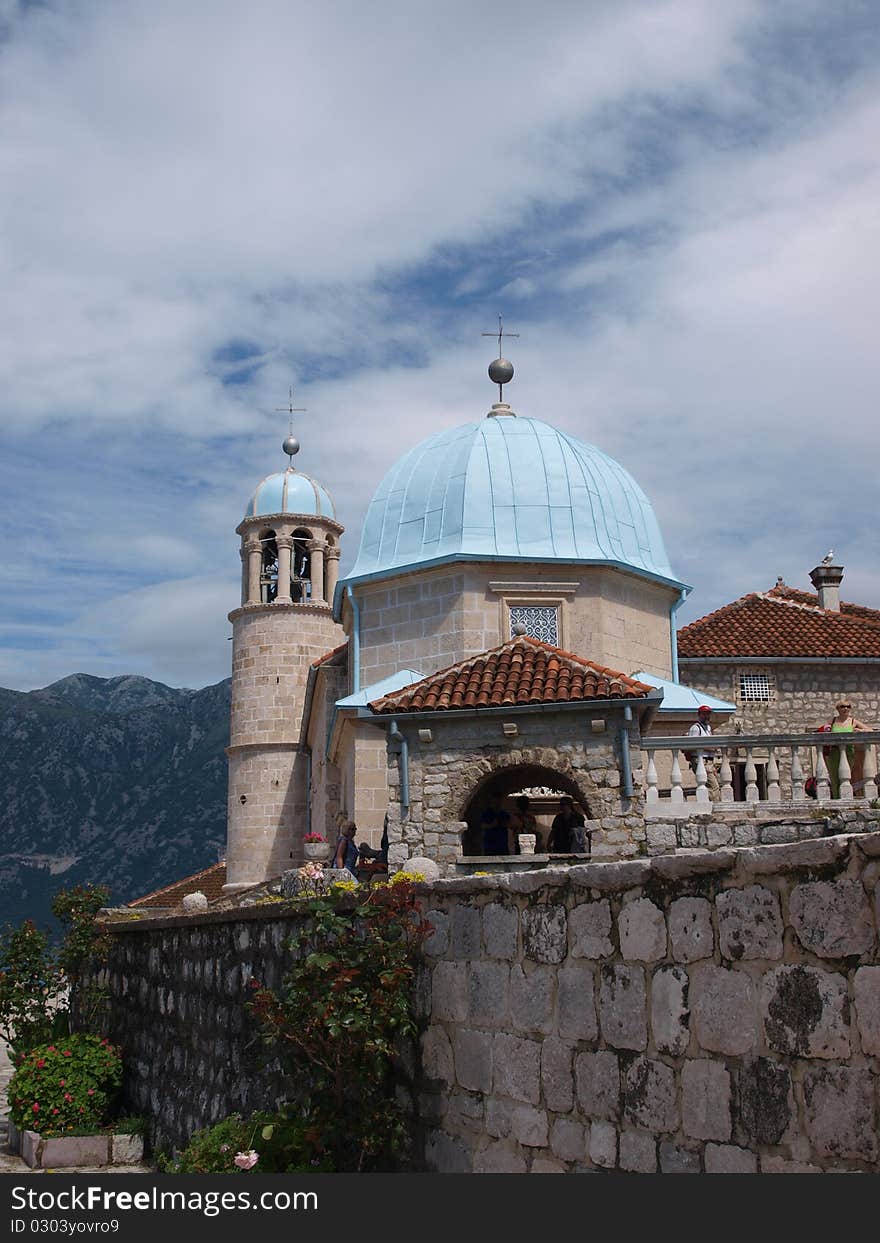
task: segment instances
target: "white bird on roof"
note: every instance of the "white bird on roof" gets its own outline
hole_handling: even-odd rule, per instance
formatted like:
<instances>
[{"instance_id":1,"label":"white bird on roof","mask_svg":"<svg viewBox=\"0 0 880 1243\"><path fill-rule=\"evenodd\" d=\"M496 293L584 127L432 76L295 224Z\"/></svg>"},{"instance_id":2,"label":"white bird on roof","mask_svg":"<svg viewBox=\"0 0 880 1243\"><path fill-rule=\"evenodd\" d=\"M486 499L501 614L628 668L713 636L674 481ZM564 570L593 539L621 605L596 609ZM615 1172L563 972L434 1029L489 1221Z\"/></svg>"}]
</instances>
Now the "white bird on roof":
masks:
<instances>
[{"instance_id":1,"label":"white bird on roof","mask_svg":"<svg viewBox=\"0 0 880 1243\"><path fill-rule=\"evenodd\" d=\"M833 549L829 549L828 553L826 555L822 560L821 564L827 566L833 564L834 558Z\"/></svg>"}]
</instances>

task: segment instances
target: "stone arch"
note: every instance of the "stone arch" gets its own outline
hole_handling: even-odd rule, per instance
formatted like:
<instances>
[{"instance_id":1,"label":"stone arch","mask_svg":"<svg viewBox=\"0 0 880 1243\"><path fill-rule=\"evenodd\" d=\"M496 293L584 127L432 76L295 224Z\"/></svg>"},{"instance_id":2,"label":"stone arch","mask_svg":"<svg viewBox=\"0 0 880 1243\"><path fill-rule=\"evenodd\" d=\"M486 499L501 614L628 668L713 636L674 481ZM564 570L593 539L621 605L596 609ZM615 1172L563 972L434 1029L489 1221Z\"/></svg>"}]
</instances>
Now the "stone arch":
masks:
<instances>
[{"instance_id":1,"label":"stone arch","mask_svg":"<svg viewBox=\"0 0 880 1243\"><path fill-rule=\"evenodd\" d=\"M582 769L574 769L565 755L543 749L529 750L495 756L490 769L481 773L476 782L459 795L458 820L467 827L462 830L462 845L464 854L482 854L482 842L479 836L480 817L493 796L505 797L533 787L548 787L571 797L586 819L590 819L594 793L588 784L587 774Z\"/></svg>"},{"instance_id":2,"label":"stone arch","mask_svg":"<svg viewBox=\"0 0 880 1243\"><path fill-rule=\"evenodd\" d=\"M279 553L277 541L277 534L274 528L267 527L260 530L258 537L261 550L260 597L263 604L272 602L277 598L279 563Z\"/></svg>"}]
</instances>

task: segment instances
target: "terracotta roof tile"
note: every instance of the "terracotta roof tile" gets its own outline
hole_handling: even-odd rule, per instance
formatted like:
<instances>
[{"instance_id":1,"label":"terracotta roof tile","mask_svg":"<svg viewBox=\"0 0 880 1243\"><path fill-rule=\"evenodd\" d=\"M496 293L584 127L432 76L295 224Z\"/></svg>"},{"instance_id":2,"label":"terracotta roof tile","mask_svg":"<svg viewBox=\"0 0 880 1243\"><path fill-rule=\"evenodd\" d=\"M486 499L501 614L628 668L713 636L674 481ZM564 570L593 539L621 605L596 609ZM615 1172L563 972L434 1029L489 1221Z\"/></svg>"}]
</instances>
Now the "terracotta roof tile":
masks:
<instances>
[{"instance_id":1,"label":"terracotta roof tile","mask_svg":"<svg viewBox=\"0 0 880 1243\"><path fill-rule=\"evenodd\" d=\"M129 902L127 906L164 909L179 906L184 896L197 891L204 893L209 903L217 900L222 896L221 891L226 882L226 860L221 860L204 870Z\"/></svg>"},{"instance_id":2,"label":"terracotta roof tile","mask_svg":"<svg viewBox=\"0 0 880 1243\"><path fill-rule=\"evenodd\" d=\"M817 595L779 584L766 593L751 593L684 627L678 633L679 655L685 659L732 657L880 658L880 611L842 601L840 613L820 609Z\"/></svg>"},{"instance_id":3,"label":"terracotta roof tile","mask_svg":"<svg viewBox=\"0 0 880 1243\"><path fill-rule=\"evenodd\" d=\"M646 697L652 688L621 673L527 636L519 636L504 644L434 673L422 680L371 703L369 708L380 714L561 703L580 701Z\"/></svg>"},{"instance_id":4,"label":"terracotta roof tile","mask_svg":"<svg viewBox=\"0 0 880 1243\"><path fill-rule=\"evenodd\" d=\"M347 649L348 642L347 638L343 643L312 662L311 668L316 668L325 664L328 664Z\"/></svg>"}]
</instances>

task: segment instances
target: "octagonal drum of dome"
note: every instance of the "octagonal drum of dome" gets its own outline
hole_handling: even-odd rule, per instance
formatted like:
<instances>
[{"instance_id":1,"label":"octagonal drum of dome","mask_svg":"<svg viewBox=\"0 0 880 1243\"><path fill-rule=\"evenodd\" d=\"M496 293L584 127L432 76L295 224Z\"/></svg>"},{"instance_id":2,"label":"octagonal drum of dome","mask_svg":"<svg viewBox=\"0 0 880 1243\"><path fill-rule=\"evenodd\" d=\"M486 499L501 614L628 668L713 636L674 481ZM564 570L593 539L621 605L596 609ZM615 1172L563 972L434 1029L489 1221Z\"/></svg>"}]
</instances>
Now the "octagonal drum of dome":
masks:
<instances>
[{"instance_id":1,"label":"octagonal drum of dome","mask_svg":"<svg viewBox=\"0 0 880 1243\"><path fill-rule=\"evenodd\" d=\"M671 569L657 520L645 494L626 469L600 450L532 417L493 417L437 433L413 448L388 472L373 497L366 516L357 561L346 583L433 563L460 560L560 561L611 564L681 587Z\"/></svg>"}]
</instances>

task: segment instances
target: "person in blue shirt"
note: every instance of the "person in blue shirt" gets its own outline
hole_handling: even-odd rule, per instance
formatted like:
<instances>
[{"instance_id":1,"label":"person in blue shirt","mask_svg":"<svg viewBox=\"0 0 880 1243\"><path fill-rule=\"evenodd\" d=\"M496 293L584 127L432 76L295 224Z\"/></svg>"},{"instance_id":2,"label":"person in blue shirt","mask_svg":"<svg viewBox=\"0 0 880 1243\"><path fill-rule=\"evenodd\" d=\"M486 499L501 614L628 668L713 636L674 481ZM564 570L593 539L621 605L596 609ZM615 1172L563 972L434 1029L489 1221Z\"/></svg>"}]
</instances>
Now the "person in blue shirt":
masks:
<instances>
[{"instance_id":1,"label":"person in blue shirt","mask_svg":"<svg viewBox=\"0 0 880 1243\"><path fill-rule=\"evenodd\" d=\"M336 843L333 861L333 867L337 869L347 869L355 879L358 860L358 850L354 843L354 839L357 832L357 827L354 821L347 821L342 827L341 831Z\"/></svg>"}]
</instances>

